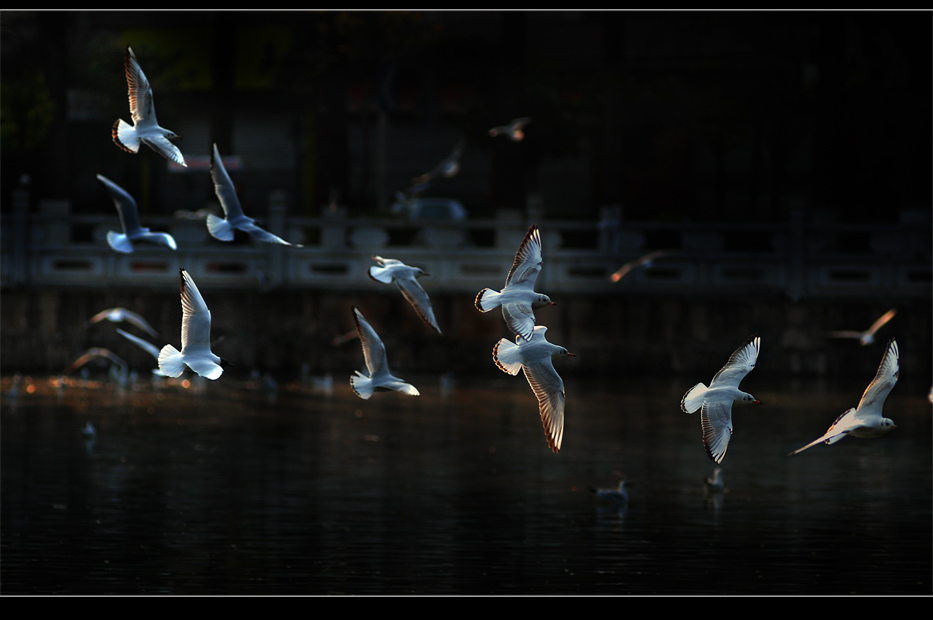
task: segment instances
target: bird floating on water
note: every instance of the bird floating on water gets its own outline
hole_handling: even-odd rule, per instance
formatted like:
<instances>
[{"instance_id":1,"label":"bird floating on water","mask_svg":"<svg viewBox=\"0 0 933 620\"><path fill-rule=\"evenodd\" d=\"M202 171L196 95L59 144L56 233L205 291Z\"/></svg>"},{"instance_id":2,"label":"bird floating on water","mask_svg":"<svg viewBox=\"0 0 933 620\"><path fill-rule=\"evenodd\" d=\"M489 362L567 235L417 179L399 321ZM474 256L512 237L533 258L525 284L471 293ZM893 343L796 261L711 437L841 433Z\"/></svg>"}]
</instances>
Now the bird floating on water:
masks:
<instances>
[{"instance_id":1,"label":"bird floating on water","mask_svg":"<svg viewBox=\"0 0 933 620\"><path fill-rule=\"evenodd\" d=\"M596 488L590 487L590 490L598 497L604 500L623 506L627 505L628 501L628 497L627 484L625 480L621 480L616 488Z\"/></svg>"},{"instance_id":2,"label":"bird floating on water","mask_svg":"<svg viewBox=\"0 0 933 620\"><path fill-rule=\"evenodd\" d=\"M131 153L138 153L140 143L145 143L156 152L167 159L173 161L182 166L186 166L184 158L178 147L170 141L179 137L175 133L158 125L156 118L151 87L131 48L128 44L125 49L125 70L128 86L128 93L133 126L119 118L112 127L112 140L122 149Z\"/></svg>"},{"instance_id":3,"label":"bird floating on water","mask_svg":"<svg viewBox=\"0 0 933 620\"><path fill-rule=\"evenodd\" d=\"M716 463L721 463L724 457L732 435L732 404L761 404L753 395L740 391L738 387L743 378L755 367L760 348L760 336L754 335L733 353L724 367L716 374L708 387L702 382L697 384L685 393L682 399L681 408L684 412L692 414L700 408L703 443L709 458Z\"/></svg>"}]
</instances>

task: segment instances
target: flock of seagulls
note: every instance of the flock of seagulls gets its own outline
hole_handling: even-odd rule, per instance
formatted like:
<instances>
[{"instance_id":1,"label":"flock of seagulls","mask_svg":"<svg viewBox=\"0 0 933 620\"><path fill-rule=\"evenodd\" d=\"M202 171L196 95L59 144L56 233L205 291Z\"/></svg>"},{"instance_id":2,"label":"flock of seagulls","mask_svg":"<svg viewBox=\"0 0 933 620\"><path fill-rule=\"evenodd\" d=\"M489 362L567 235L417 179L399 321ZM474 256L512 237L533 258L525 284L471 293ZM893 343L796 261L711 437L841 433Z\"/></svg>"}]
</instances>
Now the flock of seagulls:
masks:
<instances>
[{"instance_id":1,"label":"flock of seagulls","mask_svg":"<svg viewBox=\"0 0 933 620\"><path fill-rule=\"evenodd\" d=\"M554 304L550 297L534 289L543 265L542 232L533 224L522 239L502 289L484 288L474 298L475 309L485 314L499 308L506 326L515 339L501 338L492 348L493 363L511 377L523 373L535 397L548 446L555 453L560 452L564 434L566 399L564 383L553 363L554 356L576 357L566 348L546 340L547 327L538 323L534 312ZM680 400L683 413L699 412L703 447L709 459L718 465L703 484L708 493L725 493L721 467L733 434L733 406L762 403L738 386L757 365L762 340L756 333L738 347L708 385L701 382L689 389ZM182 316L180 350L171 344L159 347L120 328L117 332L158 360L152 374L179 378L187 368L202 377L216 381L231 364L211 350L211 312L189 272L179 269ZM186 166L182 153L172 141L178 136L157 124L151 87L132 49L126 45L125 61L132 125L118 118L111 131L114 142L123 150L136 154L143 143L170 161ZM898 343L890 339L876 375L856 407L844 412L822 436L788 455L795 455L820 443L832 444L847 436L879 438L897 427L882 413L883 404L899 377ZM391 373L383 340L357 307L352 308L356 331L340 337L341 343L354 337L360 340L365 368L350 375L350 386L357 396L367 401L378 391L395 391L412 398L420 395L418 388ZM234 230L244 231L257 241L299 247L261 228L244 213L233 184L214 143L209 173L225 216L206 214L206 224L211 237L226 242L234 240ZM436 333L442 335L429 296L417 279L430 274L396 259L374 255L367 275L375 282L396 286L421 321ZM135 242L156 243L176 251L177 245L169 233L153 232L141 225L135 200L125 190L103 175L96 175L116 205L123 233L108 232L107 243L115 252L132 253ZM435 179L456 176L465 144L461 141L434 169L413 179L411 185L425 187ZM159 334L138 313L120 307L103 310L88 320L91 325L102 321L127 322L155 338ZM876 334L897 312L892 308L865 331L835 331L830 337L858 339L863 346L873 343ZM127 363L105 348L95 347L83 352L68 369L72 371L100 357L125 370ZM646 267L676 250L657 250L624 265L609 278L616 283L637 267ZM503 135L518 143L530 118L522 117L488 131L490 136ZM615 489L592 489L598 496L621 505L628 501L625 480Z\"/></svg>"}]
</instances>

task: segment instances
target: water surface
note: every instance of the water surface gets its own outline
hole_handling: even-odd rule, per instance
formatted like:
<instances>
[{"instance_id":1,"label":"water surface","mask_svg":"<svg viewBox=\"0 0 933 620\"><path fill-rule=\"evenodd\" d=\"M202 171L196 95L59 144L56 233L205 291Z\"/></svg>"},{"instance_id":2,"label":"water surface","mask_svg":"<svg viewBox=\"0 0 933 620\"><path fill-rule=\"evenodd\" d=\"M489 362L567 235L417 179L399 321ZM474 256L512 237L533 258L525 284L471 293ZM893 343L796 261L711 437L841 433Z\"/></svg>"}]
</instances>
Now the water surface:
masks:
<instances>
[{"instance_id":1,"label":"water surface","mask_svg":"<svg viewBox=\"0 0 933 620\"><path fill-rule=\"evenodd\" d=\"M931 530L931 407L921 390L898 384L885 407L899 428L881 440L848 439L789 458L785 454L819 436L839 412L855 405L865 386L748 382L764 406L737 410L733 440L722 466L729 493L707 497L700 481L714 469L700 443L699 418L679 411L680 396L695 380L633 381L614 390L611 382L567 382L568 415L562 452L549 451L531 391L522 377L459 377L451 387L428 377L408 377L423 393L418 399L383 392L364 402L339 378L329 396L304 384L282 385L273 396L258 384L226 376L220 381L152 386L147 378L125 389L88 379L57 390L49 378L24 378L12 399L9 378L2 385L2 589L4 594L610 594L931 594ZM621 474L631 483L629 504L621 509L592 495L590 487L615 487ZM94 440L80 432L88 421L98 430Z\"/></svg>"}]
</instances>

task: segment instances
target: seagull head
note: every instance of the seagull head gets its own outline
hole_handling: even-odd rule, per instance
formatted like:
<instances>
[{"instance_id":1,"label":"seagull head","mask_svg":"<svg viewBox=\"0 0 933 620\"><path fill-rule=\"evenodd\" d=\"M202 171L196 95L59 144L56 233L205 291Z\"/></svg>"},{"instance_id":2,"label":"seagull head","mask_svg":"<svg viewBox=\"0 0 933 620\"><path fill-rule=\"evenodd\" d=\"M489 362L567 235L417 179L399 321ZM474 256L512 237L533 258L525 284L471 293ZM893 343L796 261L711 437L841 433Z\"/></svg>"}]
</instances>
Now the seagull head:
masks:
<instances>
[{"instance_id":1,"label":"seagull head","mask_svg":"<svg viewBox=\"0 0 933 620\"><path fill-rule=\"evenodd\" d=\"M532 308L535 309L550 305L556 305L548 296L543 294L539 294L536 299L532 303Z\"/></svg>"},{"instance_id":2,"label":"seagull head","mask_svg":"<svg viewBox=\"0 0 933 620\"><path fill-rule=\"evenodd\" d=\"M232 364L228 361L222 358L220 360L220 364L219 364L222 369L229 367L233 367L233 364Z\"/></svg>"}]
</instances>

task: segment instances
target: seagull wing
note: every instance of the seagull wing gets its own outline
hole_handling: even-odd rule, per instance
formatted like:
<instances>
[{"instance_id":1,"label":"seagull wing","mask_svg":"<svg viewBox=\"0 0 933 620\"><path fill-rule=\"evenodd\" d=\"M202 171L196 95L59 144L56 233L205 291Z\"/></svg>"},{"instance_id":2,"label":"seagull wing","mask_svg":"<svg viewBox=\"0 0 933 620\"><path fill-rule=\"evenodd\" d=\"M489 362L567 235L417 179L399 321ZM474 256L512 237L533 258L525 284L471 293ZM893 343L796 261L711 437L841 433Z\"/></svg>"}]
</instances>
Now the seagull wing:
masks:
<instances>
[{"instance_id":1,"label":"seagull wing","mask_svg":"<svg viewBox=\"0 0 933 620\"><path fill-rule=\"evenodd\" d=\"M867 409L872 409L874 405L882 404L898 380L899 374L899 350L895 339L890 339L884 355L874 378L863 394L858 405L858 410L861 414ZM879 416L881 412L880 407L874 407Z\"/></svg>"},{"instance_id":2,"label":"seagull wing","mask_svg":"<svg viewBox=\"0 0 933 620\"><path fill-rule=\"evenodd\" d=\"M214 183L215 192L220 202L225 214L226 219L234 221L244 216L235 188L224 166L215 142L213 146L213 151L211 161L211 176Z\"/></svg>"},{"instance_id":3,"label":"seagull wing","mask_svg":"<svg viewBox=\"0 0 933 620\"><path fill-rule=\"evenodd\" d=\"M506 286L519 286L533 289L537 277L543 262L541 238L539 230L536 225L532 225L529 229L520 245L511 268L506 279Z\"/></svg>"},{"instance_id":4,"label":"seagull wing","mask_svg":"<svg viewBox=\"0 0 933 620\"><path fill-rule=\"evenodd\" d=\"M701 408L701 427L703 439L703 443L709 458L715 462L721 463L725 455L732 433L732 403L713 401L706 401Z\"/></svg>"},{"instance_id":5,"label":"seagull wing","mask_svg":"<svg viewBox=\"0 0 933 620\"><path fill-rule=\"evenodd\" d=\"M539 411L549 446L553 452L558 453L561 447L564 424L565 398L564 383L554 367L549 353L544 358L531 362L526 362L523 366L525 376L538 401Z\"/></svg>"},{"instance_id":6,"label":"seagull wing","mask_svg":"<svg viewBox=\"0 0 933 620\"><path fill-rule=\"evenodd\" d=\"M182 326L182 352L210 351L210 338L211 316L210 312L193 279L184 269L180 269L180 282L181 302L183 311Z\"/></svg>"},{"instance_id":7,"label":"seagull wing","mask_svg":"<svg viewBox=\"0 0 933 620\"><path fill-rule=\"evenodd\" d=\"M124 234L131 236L142 231L138 215L138 211L137 204L130 194L121 187L102 175L98 174L97 178L106 188L115 205L120 218Z\"/></svg>"},{"instance_id":8,"label":"seagull wing","mask_svg":"<svg viewBox=\"0 0 933 620\"><path fill-rule=\"evenodd\" d=\"M737 387L743 378L755 367L760 348L760 339L759 335L754 335L731 355L729 361L713 378L710 387L721 385L729 385Z\"/></svg>"},{"instance_id":9,"label":"seagull wing","mask_svg":"<svg viewBox=\"0 0 933 620\"><path fill-rule=\"evenodd\" d=\"M135 125L148 123L156 124L152 93L150 85L138 62L137 58L128 44L125 51L125 69L128 86L129 103L133 121Z\"/></svg>"},{"instance_id":10,"label":"seagull wing","mask_svg":"<svg viewBox=\"0 0 933 620\"><path fill-rule=\"evenodd\" d=\"M428 295L414 276L403 278L397 278L396 283L405 298L423 321L439 333L441 332L434 315L430 300Z\"/></svg>"},{"instance_id":11,"label":"seagull wing","mask_svg":"<svg viewBox=\"0 0 933 620\"><path fill-rule=\"evenodd\" d=\"M361 343L365 362L370 378L381 372L387 372L386 365L386 353L384 345L378 335L369 323L365 319L361 313L357 308L353 308L357 329Z\"/></svg>"}]
</instances>

